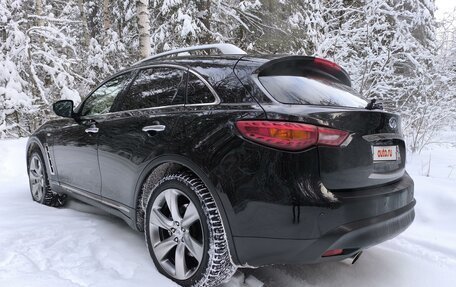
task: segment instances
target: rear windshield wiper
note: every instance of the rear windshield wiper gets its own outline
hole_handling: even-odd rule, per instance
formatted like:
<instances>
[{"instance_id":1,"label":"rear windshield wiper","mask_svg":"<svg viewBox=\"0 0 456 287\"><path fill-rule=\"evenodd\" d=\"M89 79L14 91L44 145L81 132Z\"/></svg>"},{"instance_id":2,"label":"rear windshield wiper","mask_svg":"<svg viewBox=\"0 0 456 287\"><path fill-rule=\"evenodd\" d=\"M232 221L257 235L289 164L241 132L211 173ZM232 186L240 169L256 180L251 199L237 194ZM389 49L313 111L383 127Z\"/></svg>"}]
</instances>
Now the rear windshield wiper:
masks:
<instances>
[{"instance_id":1,"label":"rear windshield wiper","mask_svg":"<svg viewBox=\"0 0 456 287\"><path fill-rule=\"evenodd\" d=\"M380 102L378 102L378 104L376 99L371 99L370 101L365 108L365 109L369 110L373 110L377 109L379 110L383 110L383 104Z\"/></svg>"}]
</instances>

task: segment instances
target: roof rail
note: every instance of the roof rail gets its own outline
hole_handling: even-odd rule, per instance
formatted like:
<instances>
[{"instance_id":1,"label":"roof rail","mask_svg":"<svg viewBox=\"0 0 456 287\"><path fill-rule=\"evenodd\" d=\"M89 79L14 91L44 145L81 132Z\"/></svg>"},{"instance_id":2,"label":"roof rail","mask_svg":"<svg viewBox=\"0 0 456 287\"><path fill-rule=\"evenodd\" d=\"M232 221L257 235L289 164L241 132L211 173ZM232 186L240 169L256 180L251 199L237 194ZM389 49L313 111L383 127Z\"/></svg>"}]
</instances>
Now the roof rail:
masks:
<instances>
[{"instance_id":1,"label":"roof rail","mask_svg":"<svg viewBox=\"0 0 456 287\"><path fill-rule=\"evenodd\" d=\"M247 54L245 51L234 45L225 43L221 43L217 44L212 44L193 46L185 48L181 48L168 51L157 54L146 58L135 63L135 65L146 61L153 60L164 57L174 55L179 55L177 54L193 51L204 50L215 49L220 51L224 55L232 55Z\"/></svg>"}]
</instances>

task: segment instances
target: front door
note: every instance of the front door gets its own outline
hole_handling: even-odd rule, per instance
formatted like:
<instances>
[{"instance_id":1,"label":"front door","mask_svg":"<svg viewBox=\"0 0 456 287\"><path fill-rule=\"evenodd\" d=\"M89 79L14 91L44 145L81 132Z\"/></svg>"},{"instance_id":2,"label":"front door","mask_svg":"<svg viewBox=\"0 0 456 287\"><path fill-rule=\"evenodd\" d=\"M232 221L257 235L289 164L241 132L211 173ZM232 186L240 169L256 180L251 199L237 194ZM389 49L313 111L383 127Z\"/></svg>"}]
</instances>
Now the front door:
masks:
<instances>
[{"instance_id":1,"label":"front door","mask_svg":"<svg viewBox=\"0 0 456 287\"><path fill-rule=\"evenodd\" d=\"M66 119L61 121L61 128L54 136L54 142L53 149L59 182L65 189L70 189L74 192L89 192L95 195L101 195L101 175L98 160L98 141L99 121L103 119L110 111L116 97L128 83L131 78L130 74L126 73L109 80L104 83L88 96L79 109L76 119Z\"/></svg>"},{"instance_id":2,"label":"front door","mask_svg":"<svg viewBox=\"0 0 456 287\"><path fill-rule=\"evenodd\" d=\"M54 134L54 145L53 147L57 173L61 185L67 188L74 188L89 191L99 195L101 184L101 180L98 163L97 154L97 134L86 132L87 129L91 128L91 122L88 120L83 120L78 123L71 119L66 119L61 121L60 130Z\"/></svg>"}]
</instances>

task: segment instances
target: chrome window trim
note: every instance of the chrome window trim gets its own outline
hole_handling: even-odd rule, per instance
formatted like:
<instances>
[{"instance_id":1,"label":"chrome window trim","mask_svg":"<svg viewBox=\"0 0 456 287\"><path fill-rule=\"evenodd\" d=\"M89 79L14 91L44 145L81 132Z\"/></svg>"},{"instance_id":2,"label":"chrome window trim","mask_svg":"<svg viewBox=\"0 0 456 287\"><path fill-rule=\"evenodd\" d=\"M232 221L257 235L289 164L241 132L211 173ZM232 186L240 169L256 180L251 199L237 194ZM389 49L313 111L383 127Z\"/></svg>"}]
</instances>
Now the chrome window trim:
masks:
<instances>
[{"instance_id":1,"label":"chrome window trim","mask_svg":"<svg viewBox=\"0 0 456 287\"><path fill-rule=\"evenodd\" d=\"M90 116L81 117L82 120L95 120L101 118L107 117L107 116L119 114L133 112L139 111L158 110L163 110L167 108L185 107L185 105L183 104L176 104L178 105L174 105L155 107L145 108L141 109L131 110L127 110L112 112L101 114L94 115Z\"/></svg>"},{"instance_id":2,"label":"chrome window trim","mask_svg":"<svg viewBox=\"0 0 456 287\"><path fill-rule=\"evenodd\" d=\"M211 92L215 99L215 101L209 103L195 104L184 104L184 106L198 106L217 105L221 103L221 102L220 98L215 90L209 82L202 76L197 72L191 68L174 64L150 64L152 65L147 65L139 67L134 67L127 70L127 71L134 70L141 70L151 68L158 68L162 67L169 68L175 68L183 70L190 72L199 78ZM173 106L179 106L177 105L166 105L168 106L152 107L155 108L161 108ZM143 109L136 109L139 110L145 110ZM149 108L144 108L147 109L151 109Z\"/></svg>"},{"instance_id":3,"label":"chrome window trim","mask_svg":"<svg viewBox=\"0 0 456 287\"><path fill-rule=\"evenodd\" d=\"M88 94L81 102L73 111L76 110L76 113L78 114L83 111L82 110L85 103L93 94L96 91L102 86L107 83L107 82L125 74L133 71L133 69L128 69L117 73L106 79L99 84L88 93ZM103 113L105 114L100 114L98 115L103 115L108 113ZM114 100L115 102L115 97Z\"/></svg>"},{"instance_id":4,"label":"chrome window trim","mask_svg":"<svg viewBox=\"0 0 456 287\"><path fill-rule=\"evenodd\" d=\"M214 97L215 101L213 102L208 103L192 104L185 104L185 106L191 106L189 107L196 106L204 106L219 105L221 102L220 98L215 90L205 78L200 75L200 74L190 68L187 70L199 78L206 86L211 92Z\"/></svg>"},{"instance_id":5,"label":"chrome window trim","mask_svg":"<svg viewBox=\"0 0 456 287\"><path fill-rule=\"evenodd\" d=\"M177 107L190 107L211 106L215 106L220 104L221 102L220 98L215 90L206 79L198 73L192 69L187 67L178 65L170 64L153 64L139 67L133 67L114 75L105 81L92 91L88 97L83 101L85 102L92 94L99 87L110 80L125 73L135 71L139 71L144 69L153 68L165 67L166 68L175 68L183 70L190 72L199 78L206 86L211 92L215 99L215 101L210 103L190 104L182 104L170 105L155 107L131 110L126 110L111 112L100 114L81 117L82 120L88 120L121 113L136 111L143 111L164 109L168 108Z\"/></svg>"}]
</instances>

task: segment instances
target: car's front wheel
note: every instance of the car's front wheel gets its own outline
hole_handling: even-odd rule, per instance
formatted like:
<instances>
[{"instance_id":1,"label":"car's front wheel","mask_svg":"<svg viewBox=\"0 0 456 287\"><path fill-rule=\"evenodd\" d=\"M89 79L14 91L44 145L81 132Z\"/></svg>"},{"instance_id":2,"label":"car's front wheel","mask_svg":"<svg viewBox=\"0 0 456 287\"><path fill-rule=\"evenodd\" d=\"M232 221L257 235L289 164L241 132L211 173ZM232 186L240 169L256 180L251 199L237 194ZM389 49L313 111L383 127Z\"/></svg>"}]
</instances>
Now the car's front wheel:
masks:
<instances>
[{"instance_id":1,"label":"car's front wheel","mask_svg":"<svg viewBox=\"0 0 456 287\"><path fill-rule=\"evenodd\" d=\"M40 203L48 206L59 207L64 205L66 197L65 195L60 195L51 191L48 180L48 176L46 171L46 167L42 158L41 154L35 151L30 155L28 165L28 170L30 189L33 200Z\"/></svg>"},{"instance_id":2,"label":"car's front wheel","mask_svg":"<svg viewBox=\"0 0 456 287\"><path fill-rule=\"evenodd\" d=\"M193 175L184 173L166 176L154 187L147 202L145 226L145 233L147 245L151 256L157 268L161 273L183 286L199 286L204 287L217 286L231 277L236 270L230 259L224 230L216 204L212 196L202 181Z\"/></svg>"}]
</instances>

